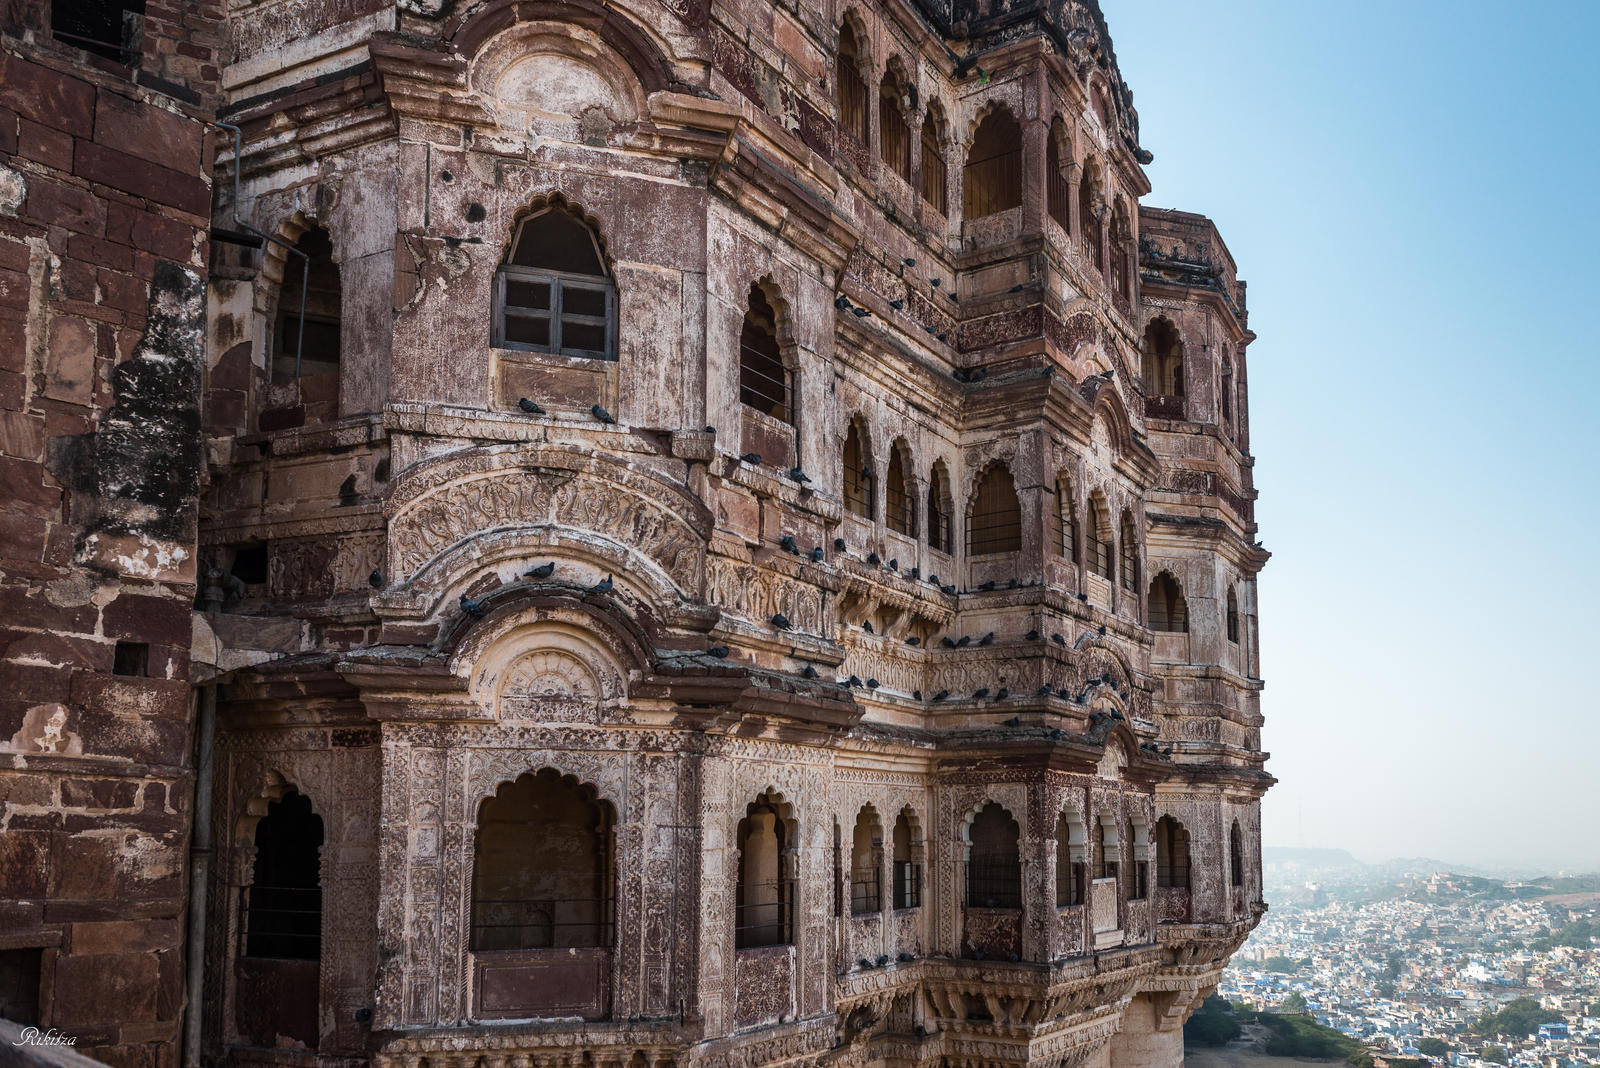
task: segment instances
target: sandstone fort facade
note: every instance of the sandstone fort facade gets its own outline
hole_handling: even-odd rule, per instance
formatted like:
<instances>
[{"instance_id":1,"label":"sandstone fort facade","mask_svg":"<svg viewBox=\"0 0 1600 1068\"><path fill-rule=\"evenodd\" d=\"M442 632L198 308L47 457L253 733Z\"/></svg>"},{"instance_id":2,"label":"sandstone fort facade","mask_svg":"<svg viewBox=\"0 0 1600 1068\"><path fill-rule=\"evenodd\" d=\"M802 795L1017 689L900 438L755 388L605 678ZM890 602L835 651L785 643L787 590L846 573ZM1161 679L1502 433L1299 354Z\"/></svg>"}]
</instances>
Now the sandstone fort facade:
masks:
<instances>
[{"instance_id":1,"label":"sandstone fort facade","mask_svg":"<svg viewBox=\"0 0 1600 1068\"><path fill-rule=\"evenodd\" d=\"M56 0L0 13L0 591L0 1016L64 1030L111 1063L423 1066L1176 1066L1183 1023L1261 915L1258 571L1248 414L1246 289L1207 218L1141 206L1149 157L1096 0L123 0Z\"/></svg>"}]
</instances>

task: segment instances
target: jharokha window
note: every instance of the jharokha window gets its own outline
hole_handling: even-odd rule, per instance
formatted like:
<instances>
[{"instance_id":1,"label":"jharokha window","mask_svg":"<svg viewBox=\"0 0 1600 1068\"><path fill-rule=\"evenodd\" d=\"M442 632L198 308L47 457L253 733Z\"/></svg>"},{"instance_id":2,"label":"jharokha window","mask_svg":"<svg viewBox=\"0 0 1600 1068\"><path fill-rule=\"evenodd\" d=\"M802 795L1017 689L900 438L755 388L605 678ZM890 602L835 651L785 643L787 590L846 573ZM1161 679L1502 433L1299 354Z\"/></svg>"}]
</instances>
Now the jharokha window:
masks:
<instances>
[{"instance_id":1,"label":"jharokha window","mask_svg":"<svg viewBox=\"0 0 1600 1068\"><path fill-rule=\"evenodd\" d=\"M870 449L865 434L853 419L848 430L843 452L843 492L846 509L853 514L869 519L874 518L874 484L875 472L871 466Z\"/></svg>"},{"instance_id":2,"label":"jharokha window","mask_svg":"<svg viewBox=\"0 0 1600 1068\"><path fill-rule=\"evenodd\" d=\"M975 132L964 172L964 210L966 219L974 219L1018 207L1022 201L1022 143L1020 126L1010 112L1001 108L985 117Z\"/></svg>"},{"instance_id":3,"label":"jharokha window","mask_svg":"<svg viewBox=\"0 0 1600 1068\"><path fill-rule=\"evenodd\" d=\"M748 307L740 334L740 398L744 405L784 422L792 422L792 380L781 351L778 337L777 314L761 286L753 285L750 290Z\"/></svg>"},{"instance_id":4,"label":"jharokha window","mask_svg":"<svg viewBox=\"0 0 1600 1068\"><path fill-rule=\"evenodd\" d=\"M921 127L921 193L923 200L942 215L947 213L947 168L943 148L946 139L945 126L942 111L936 102L930 102L927 114Z\"/></svg>"},{"instance_id":5,"label":"jharokha window","mask_svg":"<svg viewBox=\"0 0 1600 1068\"><path fill-rule=\"evenodd\" d=\"M252 881L245 894L245 957L318 961L321 950L322 893L320 885L320 852L324 842L323 819L314 813L309 798L291 789L281 799L271 802L255 829Z\"/></svg>"},{"instance_id":6,"label":"jharokha window","mask_svg":"<svg viewBox=\"0 0 1600 1068\"><path fill-rule=\"evenodd\" d=\"M769 791L750 803L737 829L738 860L735 908L735 940L737 949L792 944L794 939L794 908L796 855L795 830L785 818L785 805Z\"/></svg>"},{"instance_id":7,"label":"jharokha window","mask_svg":"<svg viewBox=\"0 0 1600 1068\"><path fill-rule=\"evenodd\" d=\"M947 553L953 553L952 507L948 473L942 462L936 462L931 472L928 497L928 543L930 548Z\"/></svg>"},{"instance_id":8,"label":"jharokha window","mask_svg":"<svg viewBox=\"0 0 1600 1068\"><path fill-rule=\"evenodd\" d=\"M1017 822L1005 808L991 802L975 815L970 827L966 901L968 907L1014 909L1021 908L1020 828Z\"/></svg>"},{"instance_id":9,"label":"jharokha window","mask_svg":"<svg viewBox=\"0 0 1600 1068\"><path fill-rule=\"evenodd\" d=\"M1097 197L1096 192L1096 174L1092 167L1085 165L1079 187L1079 224L1084 247L1092 265L1099 269L1103 261L1101 224L1096 212Z\"/></svg>"},{"instance_id":10,"label":"jharokha window","mask_svg":"<svg viewBox=\"0 0 1600 1068\"><path fill-rule=\"evenodd\" d=\"M968 550L972 555L1015 552L1021 549L1021 525L1020 506L1009 471L1004 464L996 464L987 470L975 490L969 515Z\"/></svg>"},{"instance_id":11,"label":"jharokha window","mask_svg":"<svg viewBox=\"0 0 1600 1068\"><path fill-rule=\"evenodd\" d=\"M881 158L890 169L908 183L911 179L911 144L910 129L905 116L905 109L908 105L908 91L901 80L891 71L885 75L880 87L879 100L879 129Z\"/></svg>"},{"instance_id":12,"label":"jharokha window","mask_svg":"<svg viewBox=\"0 0 1600 1068\"><path fill-rule=\"evenodd\" d=\"M1051 531L1050 548L1053 553L1072 562L1076 557L1076 521L1073 507L1070 481L1063 475L1055 483L1051 501Z\"/></svg>"},{"instance_id":13,"label":"jharokha window","mask_svg":"<svg viewBox=\"0 0 1600 1068\"><path fill-rule=\"evenodd\" d=\"M1187 606L1180 585L1169 572L1161 572L1150 584L1147 599L1147 624L1151 630L1166 632L1188 632Z\"/></svg>"},{"instance_id":14,"label":"jharokha window","mask_svg":"<svg viewBox=\"0 0 1600 1068\"><path fill-rule=\"evenodd\" d=\"M915 491L911 481L911 465L907 448L903 441L897 441L891 450L885 486L886 520L889 529L912 538L917 537L917 513Z\"/></svg>"},{"instance_id":15,"label":"jharokha window","mask_svg":"<svg viewBox=\"0 0 1600 1068\"><path fill-rule=\"evenodd\" d=\"M1112 543L1109 518L1103 501L1096 496L1090 500L1087 510L1085 528L1087 540L1086 549L1087 562L1092 573L1108 580L1112 577Z\"/></svg>"},{"instance_id":16,"label":"jharokha window","mask_svg":"<svg viewBox=\"0 0 1600 1068\"><path fill-rule=\"evenodd\" d=\"M1047 143L1046 177L1047 183L1047 206L1049 214L1065 232L1070 233L1070 203L1071 191L1065 171L1068 160L1062 148L1068 142L1064 123L1057 117L1052 123Z\"/></svg>"},{"instance_id":17,"label":"jharokha window","mask_svg":"<svg viewBox=\"0 0 1600 1068\"><path fill-rule=\"evenodd\" d=\"M607 269L598 236L581 218L561 204L552 204L521 221L508 258L496 275L494 344L506 348L608 360L616 358L617 288Z\"/></svg>"},{"instance_id":18,"label":"jharokha window","mask_svg":"<svg viewBox=\"0 0 1600 1068\"><path fill-rule=\"evenodd\" d=\"M864 144L868 141L867 84L862 72L864 66L861 48L853 28L847 22L840 30L838 51L837 88L840 128Z\"/></svg>"},{"instance_id":19,"label":"jharokha window","mask_svg":"<svg viewBox=\"0 0 1600 1068\"><path fill-rule=\"evenodd\" d=\"M1237 596L1235 591L1231 586L1227 592L1226 607L1226 635L1229 642L1235 644L1239 643L1240 625L1240 619Z\"/></svg>"}]
</instances>

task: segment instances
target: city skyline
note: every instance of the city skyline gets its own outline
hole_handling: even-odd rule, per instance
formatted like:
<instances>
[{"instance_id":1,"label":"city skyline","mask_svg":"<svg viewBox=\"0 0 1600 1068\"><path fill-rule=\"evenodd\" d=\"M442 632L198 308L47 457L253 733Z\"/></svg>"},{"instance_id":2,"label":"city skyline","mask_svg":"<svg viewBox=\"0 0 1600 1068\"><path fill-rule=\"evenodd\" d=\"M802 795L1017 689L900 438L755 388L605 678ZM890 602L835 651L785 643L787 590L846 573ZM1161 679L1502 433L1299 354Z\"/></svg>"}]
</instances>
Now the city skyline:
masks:
<instances>
[{"instance_id":1,"label":"city skyline","mask_svg":"<svg viewBox=\"0 0 1600 1068\"><path fill-rule=\"evenodd\" d=\"M1594 447L1587 406L1599 383L1588 317L1562 285L1559 265L1597 242L1593 213L1557 209L1553 199L1594 188L1598 150L1582 134L1600 103L1585 48L1600 30L1600 8L1574 4L1492 5L1281 5L1255 0L1199 10L1173 2L1106 9L1153 161L1151 205L1207 203L1252 285L1251 409L1262 540L1275 555L1261 583L1264 745L1279 783L1264 800L1264 843L1298 845L1302 810L1305 845L1346 848L1366 858L1426 855L1462 863L1600 869L1600 830L1578 816L1600 810L1600 721L1577 666L1591 657L1595 627L1579 593L1594 586Z\"/></svg>"}]
</instances>

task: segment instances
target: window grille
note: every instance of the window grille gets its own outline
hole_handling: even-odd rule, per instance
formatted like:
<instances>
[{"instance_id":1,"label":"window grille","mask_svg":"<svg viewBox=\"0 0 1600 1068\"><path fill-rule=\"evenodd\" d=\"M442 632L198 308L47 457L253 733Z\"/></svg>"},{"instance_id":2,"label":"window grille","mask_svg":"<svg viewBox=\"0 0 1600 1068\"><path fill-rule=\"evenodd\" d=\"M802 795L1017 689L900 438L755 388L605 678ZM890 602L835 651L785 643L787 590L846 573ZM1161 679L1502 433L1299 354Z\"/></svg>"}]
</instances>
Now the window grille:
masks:
<instances>
[{"instance_id":1,"label":"window grille","mask_svg":"<svg viewBox=\"0 0 1600 1068\"><path fill-rule=\"evenodd\" d=\"M141 44L145 0L52 0L50 7L50 21L52 36L62 42L128 65L133 65L138 58Z\"/></svg>"},{"instance_id":2,"label":"window grille","mask_svg":"<svg viewBox=\"0 0 1600 1068\"><path fill-rule=\"evenodd\" d=\"M922 125L920 138L921 148L921 196L926 202L942 215L948 213L947 194L947 168L942 149L943 137L943 128L931 109Z\"/></svg>"},{"instance_id":3,"label":"window grille","mask_svg":"<svg viewBox=\"0 0 1600 1068\"><path fill-rule=\"evenodd\" d=\"M748 307L740 334L740 388L741 404L786 423L792 421L792 388L791 375L781 353L777 331L777 314L759 284L751 287Z\"/></svg>"},{"instance_id":4,"label":"window grille","mask_svg":"<svg viewBox=\"0 0 1600 1068\"><path fill-rule=\"evenodd\" d=\"M857 38L848 24L841 28L839 39L837 83L840 128L864 144L868 141L867 87L859 66Z\"/></svg>"},{"instance_id":5,"label":"window grille","mask_svg":"<svg viewBox=\"0 0 1600 1068\"><path fill-rule=\"evenodd\" d=\"M896 81L886 78L882 84L879 97L879 129L881 158L890 169L909 184L911 177L911 143L909 127L900 107L900 89Z\"/></svg>"},{"instance_id":6,"label":"window grille","mask_svg":"<svg viewBox=\"0 0 1600 1068\"><path fill-rule=\"evenodd\" d=\"M893 904L895 909L909 909L920 908L922 901L922 866L914 861L895 861L893 865Z\"/></svg>"},{"instance_id":7,"label":"window grille","mask_svg":"<svg viewBox=\"0 0 1600 1068\"><path fill-rule=\"evenodd\" d=\"M1237 644L1239 640L1240 623L1237 599L1234 589L1230 587L1228 591L1226 605L1226 626L1227 640L1231 643Z\"/></svg>"},{"instance_id":8,"label":"window grille","mask_svg":"<svg viewBox=\"0 0 1600 1068\"><path fill-rule=\"evenodd\" d=\"M1190 885L1189 835L1181 823L1168 815L1157 822L1157 867L1158 887L1187 889Z\"/></svg>"},{"instance_id":9,"label":"window grille","mask_svg":"<svg viewBox=\"0 0 1600 1068\"><path fill-rule=\"evenodd\" d=\"M1086 518L1087 548L1091 570L1096 574L1109 580L1112 576L1111 549L1108 525L1104 520L1103 506L1092 499L1088 506Z\"/></svg>"},{"instance_id":10,"label":"window grille","mask_svg":"<svg viewBox=\"0 0 1600 1068\"><path fill-rule=\"evenodd\" d=\"M1018 824L1005 809L991 803L976 815L970 828L970 848L967 867L967 906L980 908L1021 908L1021 879Z\"/></svg>"},{"instance_id":11,"label":"window grille","mask_svg":"<svg viewBox=\"0 0 1600 1068\"><path fill-rule=\"evenodd\" d=\"M251 884L242 888L241 903L245 937L244 956L260 958L315 960L320 959L322 896L320 885L320 851L324 841L323 819L312 811L310 800L292 789L281 799L271 802L255 830L254 843L256 851Z\"/></svg>"},{"instance_id":12,"label":"window grille","mask_svg":"<svg viewBox=\"0 0 1600 1068\"><path fill-rule=\"evenodd\" d=\"M615 285L606 269L596 234L578 218L560 205L551 205L520 223L511 258L496 273L494 344L500 347L597 359L616 359L617 297Z\"/></svg>"},{"instance_id":13,"label":"window grille","mask_svg":"<svg viewBox=\"0 0 1600 1068\"><path fill-rule=\"evenodd\" d=\"M869 869L860 869L853 873L851 884L851 897L852 915L876 914L881 911L881 879L879 870L875 866Z\"/></svg>"},{"instance_id":14,"label":"window grille","mask_svg":"<svg viewBox=\"0 0 1600 1068\"><path fill-rule=\"evenodd\" d=\"M1060 145L1065 136L1061 120L1056 120L1052 125L1047 145L1047 202L1049 214L1066 233L1070 234L1070 189L1068 181L1064 174Z\"/></svg>"},{"instance_id":15,"label":"window grille","mask_svg":"<svg viewBox=\"0 0 1600 1068\"><path fill-rule=\"evenodd\" d=\"M1081 236L1091 264L1098 269L1102 263L1102 233L1100 221L1095 216L1095 193L1093 173L1086 166L1079 187L1079 219Z\"/></svg>"},{"instance_id":16,"label":"window grille","mask_svg":"<svg viewBox=\"0 0 1600 1068\"><path fill-rule=\"evenodd\" d=\"M1147 619L1149 628L1154 631L1171 632L1188 632L1187 609L1179 584L1170 574L1163 572L1152 581L1147 598Z\"/></svg>"},{"instance_id":17,"label":"window grille","mask_svg":"<svg viewBox=\"0 0 1600 1068\"><path fill-rule=\"evenodd\" d=\"M736 949L792 944L794 891L793 880L776 880L767 882L740 882L735 911L735 927Z\"/></svg>"},{"instance_id":18,"label":"window grille","mask_svg":"<svg viewBox=\"0 0 1600 1068\"><path fill-rule=\"evenodd\" d=\"M1244 881L1243 838L1239 823L1234 821L1231 828L1230 839L1230 861L1231 887L1243 887Z\"/></svg>"},{"instance_id":19,"label":"window grille","mask_svg":"<svg viewBox=\"0 0 1600 1068\"><path fill-rule=\"evenodd\" d=\"M886 509L886 521L891 530L909 537L917 537L916 501L909 485L909 464L906 460L904 449L898 444L891 452L885 487Z\"/></svg>"},{"instance_id":20,"label":"window grille","mask_svg":"<svg viewBox=\"0 0 1600 1068\"><path fill-rule=\"evenodd\" d=\"M874 518L873 489L874 478L870 473L870 453L856 423L852 421L848 430L843 452L843 487L846 510L852 513L870 519Z\"/></svg>"},{"instance_id":21,"label":"window grille","mask_svg":"<svg viewBox=\"0 0 1600 1068\"><path fill-rule=\"evenodd\" d=\"M937 463L931 472L928 500L928 538L930 548L947 553L953 553L953 534L948 480L942 463Z\"/></svg>"},{"instance_id":22,"label":"window grille","mask_svg":"<svg viewBox=\"0 0 1600 1068\"><path fill-rule=\"evenodd\" d=\"M1051 549L1057 555L1071 561L1076 559L1076 522L1073 512L1070 483L1064 479L1058 479L1054 487L1051 505Z\"/></svg>"},{"instance_id":23,"label":"window grille","mask_svg":"<svg viewBox=\"0 0 1600 1068\"><path fill-rule=\"evenodd\" d=\"M295 246L305 257L290 255L285 258L285 273L278 292L278 314L273 342L272 379L280 384L311 376L338 372L340 363L342 298L340 270L334 260L330 235L320 227L312 227L300 236ZM302 285L305 292L303 315L301 301Z\"/></svg>"},{"instance_id":24,"label":"window grille","mask_svg":"<svg viewBox=\"0 0 1600 1068\"><path fill-rule=\"evenodd\" d=\"M1139 554L1136 528L1130 515L1125 512L1121 524L1121 540L1120 555L1121 583L1124 590L1136 593L1138 585L1138 564Z\"/></svg>"},{"instance_id":25,"label":"window grille","mask_svg":"<svg viewBox=\"0 0 1600 1068\"><path fill-rule=\"evenodd\" d=\"M974 219L1017 207L1021 204L1022 172L1021 129L1008 111L1000 110L988 114L976 131L963 174L964 210L966 219Z\"/></svg>"},{"instance_id":26,"label":"window grille","mask_svg":"<svg viewBox=\"0 0 1600 1068\"><path fill-rule=\"evenodd\" d=\"M1009 471L1004 465L995 465L985 473L976 490L969 518L968 549L971 556L1019 551L1021 547L1021 524L1020 507Z\"/></svg>"}]
</instances>

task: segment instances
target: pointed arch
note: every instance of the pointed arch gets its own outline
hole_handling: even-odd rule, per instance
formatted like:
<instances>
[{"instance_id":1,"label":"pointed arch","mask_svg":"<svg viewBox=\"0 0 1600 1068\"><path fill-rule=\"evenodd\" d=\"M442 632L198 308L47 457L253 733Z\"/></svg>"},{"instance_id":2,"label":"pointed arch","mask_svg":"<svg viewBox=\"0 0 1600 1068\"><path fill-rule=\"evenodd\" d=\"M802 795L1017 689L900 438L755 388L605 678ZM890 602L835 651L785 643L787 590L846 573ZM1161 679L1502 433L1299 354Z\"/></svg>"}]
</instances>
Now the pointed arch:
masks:
<instances>
[{"instance_id":1,"label":"pointed arch","mask_svg":"<svg viewBox=\"0 0 1600 1068\"><path fill-rule=\"evenodd\" d=\"M1090 159L1084 163L1078 189L1078 210L1081 241L1090 262L1095 269L1102 269L1103 257L1102 227L1100 215L1099 179L1100 171L1097 161Z\"/></svg>"},{"instance_id":2,"label":"pointed arch","mask_svg":"<svg viewBox=\"0 0 1600 1068\"><path fill-rule=\"evenodd\" d=\"M736 831L737 864L735 894L735 943L737 949L793 944L799 832L791 807L777 792L769 788L749 803Z\"/></svg>"},{"instance_id":3,"label":"pointed arch","mask_svg":"<svg viewBox=\"0 0 1600 1068\"><path fill-rule=\"evenodd\" d=\"M836 98L840 130L866 145L869 138L867 77L871 64L865 46L865 37L852 13L847 15L840 28L837 49Z\"/></svg>"},{"instance_id":4,"label":"pointed arch","mask_svg":"<svg viewBox=\"0 0 1600 1068\"><path fill-rule=\"evenodd\" d=\"M920 131L921 157L920 190L921 198L943 216L948 213L947 187L948 181L948 169L945 152L949 134L942 105L936 100L930 100Z\"/></svg>"},{"instance_id":5,"label":"pointed arch","mask_svg":"<svg viewBox=\"0 0 1600 1068\"><path fill-rule=\"evenodd\" d=\"M1071 190L1068 173L1072 159L1070 137L1064 122L1058 114L1052 121L1047 140L1046 179L1046 197L1048 214L1067 234L1071 234L1070 213Z\"/></svg>"},{"instance_id":6,"label":"pointed arch","mask_svg":"<svg viewBox=\"0 0 1600 1068\"><path fill-rule=\"evenodd\" d=\"M885 500L886 522L889 529L912 538L917 537L918 513L912 461L908 444L901 437L893 443L890 450L889 463L885 481Z\"/></svg>"},{"instance_id":7,"label":"pointed arch","mask_svg":"<svg viewBox=\"0 0 1600 1068\"><path fill-rule=\"evenodd\" d=\"M1183 348L1178 328L1165 316L1158 316L1147 324L1144 332L1142 358L1142 373L1147 394L1180 397L1184 395Z\"/></svg>"},{"instance_id":8,"label":"pointed arch","mask_svg":"<svg viewBox=\"0 0 1600 1068\"><path fill-rule=\"evenodd\" d=\"M1147 599L1147 625L1152 631L1184 633L1188 631L1187 605L1179 583L1170 571L1163 570L1150 583Z\"/></svg>"},{"instance_id":9,"label":"pointed arch","mask_svg":"<svg viewBox=\"0 0 1600 1068\"><path fill-rule=\"evenodd\" d=\"M953 511L948 470L942 460L937 460L931 469L929 482L927 526L929 547L948 554L954 552L952 515Z\"/></svg>"},{"instance_id":10,"label":"pointed arch","mask_svg":"<svg viewBox=\"0 0 1600 1068\"><path fill-rule=\"evenodd\" d=\"M1140 549L1136 523L1131 510L1125 508L1121 517L1119 533L1120 541L1120 555L1119 566L1122 588L1126 591L1136 594L1139 585L1140 565Z\"/></svg>"},{"instance_id":11,"label":"pointed arch","mask_svg":"<svg viewBox=\"0 0 1600 1068\"><path fill-rule=\"evenodd\" d=\"M1094 490L1087 501L1084 526L1086 563L1091 572L1109 581L1113 575L1111 520L1105 497L1100 490Z\"/></svg>"},{"instance_id":12,"label":"pointed arch","mask_svg":"<svg viewBox=\"0 0 1600 1068\"><path fill-rule=\"evenodd\" d=\"M793 370L786 357L781 337L788 329L788 307L779 294L776 286L769 277L751 285L739 340L740 378L740 398L743 405L786 423L793 424Z\"/></svg>"},{"instance_id":13,"label":"pointed arch","mask_svg":"<svg viewBox=\"0 0 1600 1068\"><path fill-rule=\"evenodd\" d=\"M967 907L1018 909L1022 907L1021 894L1020 828L1016 819L1001 805L992 801L985 804L975 815L967 828L968 847L966 901Z\"/></svg>"},{"instance_id":14,"label":"pointed arch","mask_svg":"<svg viewBox=\"0 0 1600 1068\"><path fill-rule=\"evenodd\" d=\"M616 319L617 293L598 228L577 209L556 195L518 221L506 257L496 273L494 300L494 344L499 347L607 360L616 359Z\"/></svg>"},{"instance_id":15,"label":"pointed arch","mask_svg":"<svg viewBox=\"0 0 1600 1068\"><path fill-rule=\"evenodd\" d=\"M1052 490L1051 507L1051 552L1071 562L1077 562L1078 523L1073 497L1070 475L1062 471L1057 477Z\"/></svg>"},{"instance_id":16,"label":"pointed arch","mask_svg":"<svg viewBox=\"0 0 1600 1068\"><path fill-rule=\"evenodd\" d=\"M861 808L857 815L852 836L851 863L851 915L875 915L882 911L882 882L883 832L881 820L875 807L870 802Z\"/></svg>"},{"instance_id":17,"label":"pointed arch","mask_svg":"<svg viewBox=\"0 0 1600 1068\"><path fill-rule=\"evenodd\" d=\"M1020 551L1021 547L1021 520L1020 505L1010 470L1003 462L996 462L987 468L977 483L968 508L967 552L972 556Z\"/></svg>"},{"instance_id":18,"label":"pointed arch","mask_svg":"<svg viewBox=\"0 0 1600 1068\"><path fill-rule=\"evenodd\" d=\"M872 465L872 453L869 433L862 418L857 417L850 420L843 448L843 494L846 510L867 519L875 519L875 471Z\"/></svg>"},{"instance_id":19,"label":"pointed arch","mask_svg":"<svg viewBox=\"0 0 1600 1068\"><path fill-rule=\"evenodd\" d=\"M322 888L320 854L325 841L323 818L315 813L310 799L292 786L266 805L266 812L257 822L253 834L254 855L251 882L246 888L244 957L317 961L321 955Z\"/></svg>"},{"instance_id":20,"label":"pointed arch","mask_svg":"<svg viewBox=\"0 0 1600 1068\"><path fill-rule=\"evenodd\" d=\"M1059 908L1082 905L1086 899L1086 861L1087 835L1082 822L1074 810L1065 808L1058 816L1056 823L1056 903Z\"/></svg>"},{"instance_id":21,"label":"pointed arch","mask_svg":"<svg viewBox=\"0 0 1600 1068\"><path fill-rule=\"evenodd\" d=\"M911 165L912 159L910 126L907 117L912 102L909 83L897 58L892 58L887 66L880 82L878 97L879 117L879 154L885 165L907 183L911 181Z\"/></svg>"},{"instance_id":22,"label":"pointed arch","mask_svg":"<svg viewBox=\"0 0 1600 1068\"><path fill-rule=\"evenodd\" d=\"M964 217L970 220L1019 207L1022 202L1022 136L1020 124L1009 109L1001 105L989 111L977 125L969 149L963 176Z\"/></svg>"},{"instance_id":23,"label":"pointed arch","mask_svg":"<svg viewBox=\"0 0 1600 1068\"><path fill-rule=\"evenodd\" d=\"M1234 586L1230 584L1227 591L1226 604L1226 635L1229 642L1238 645L1240 638L1240 618L1238 600Z\"/></svg>"}]
</instances>

